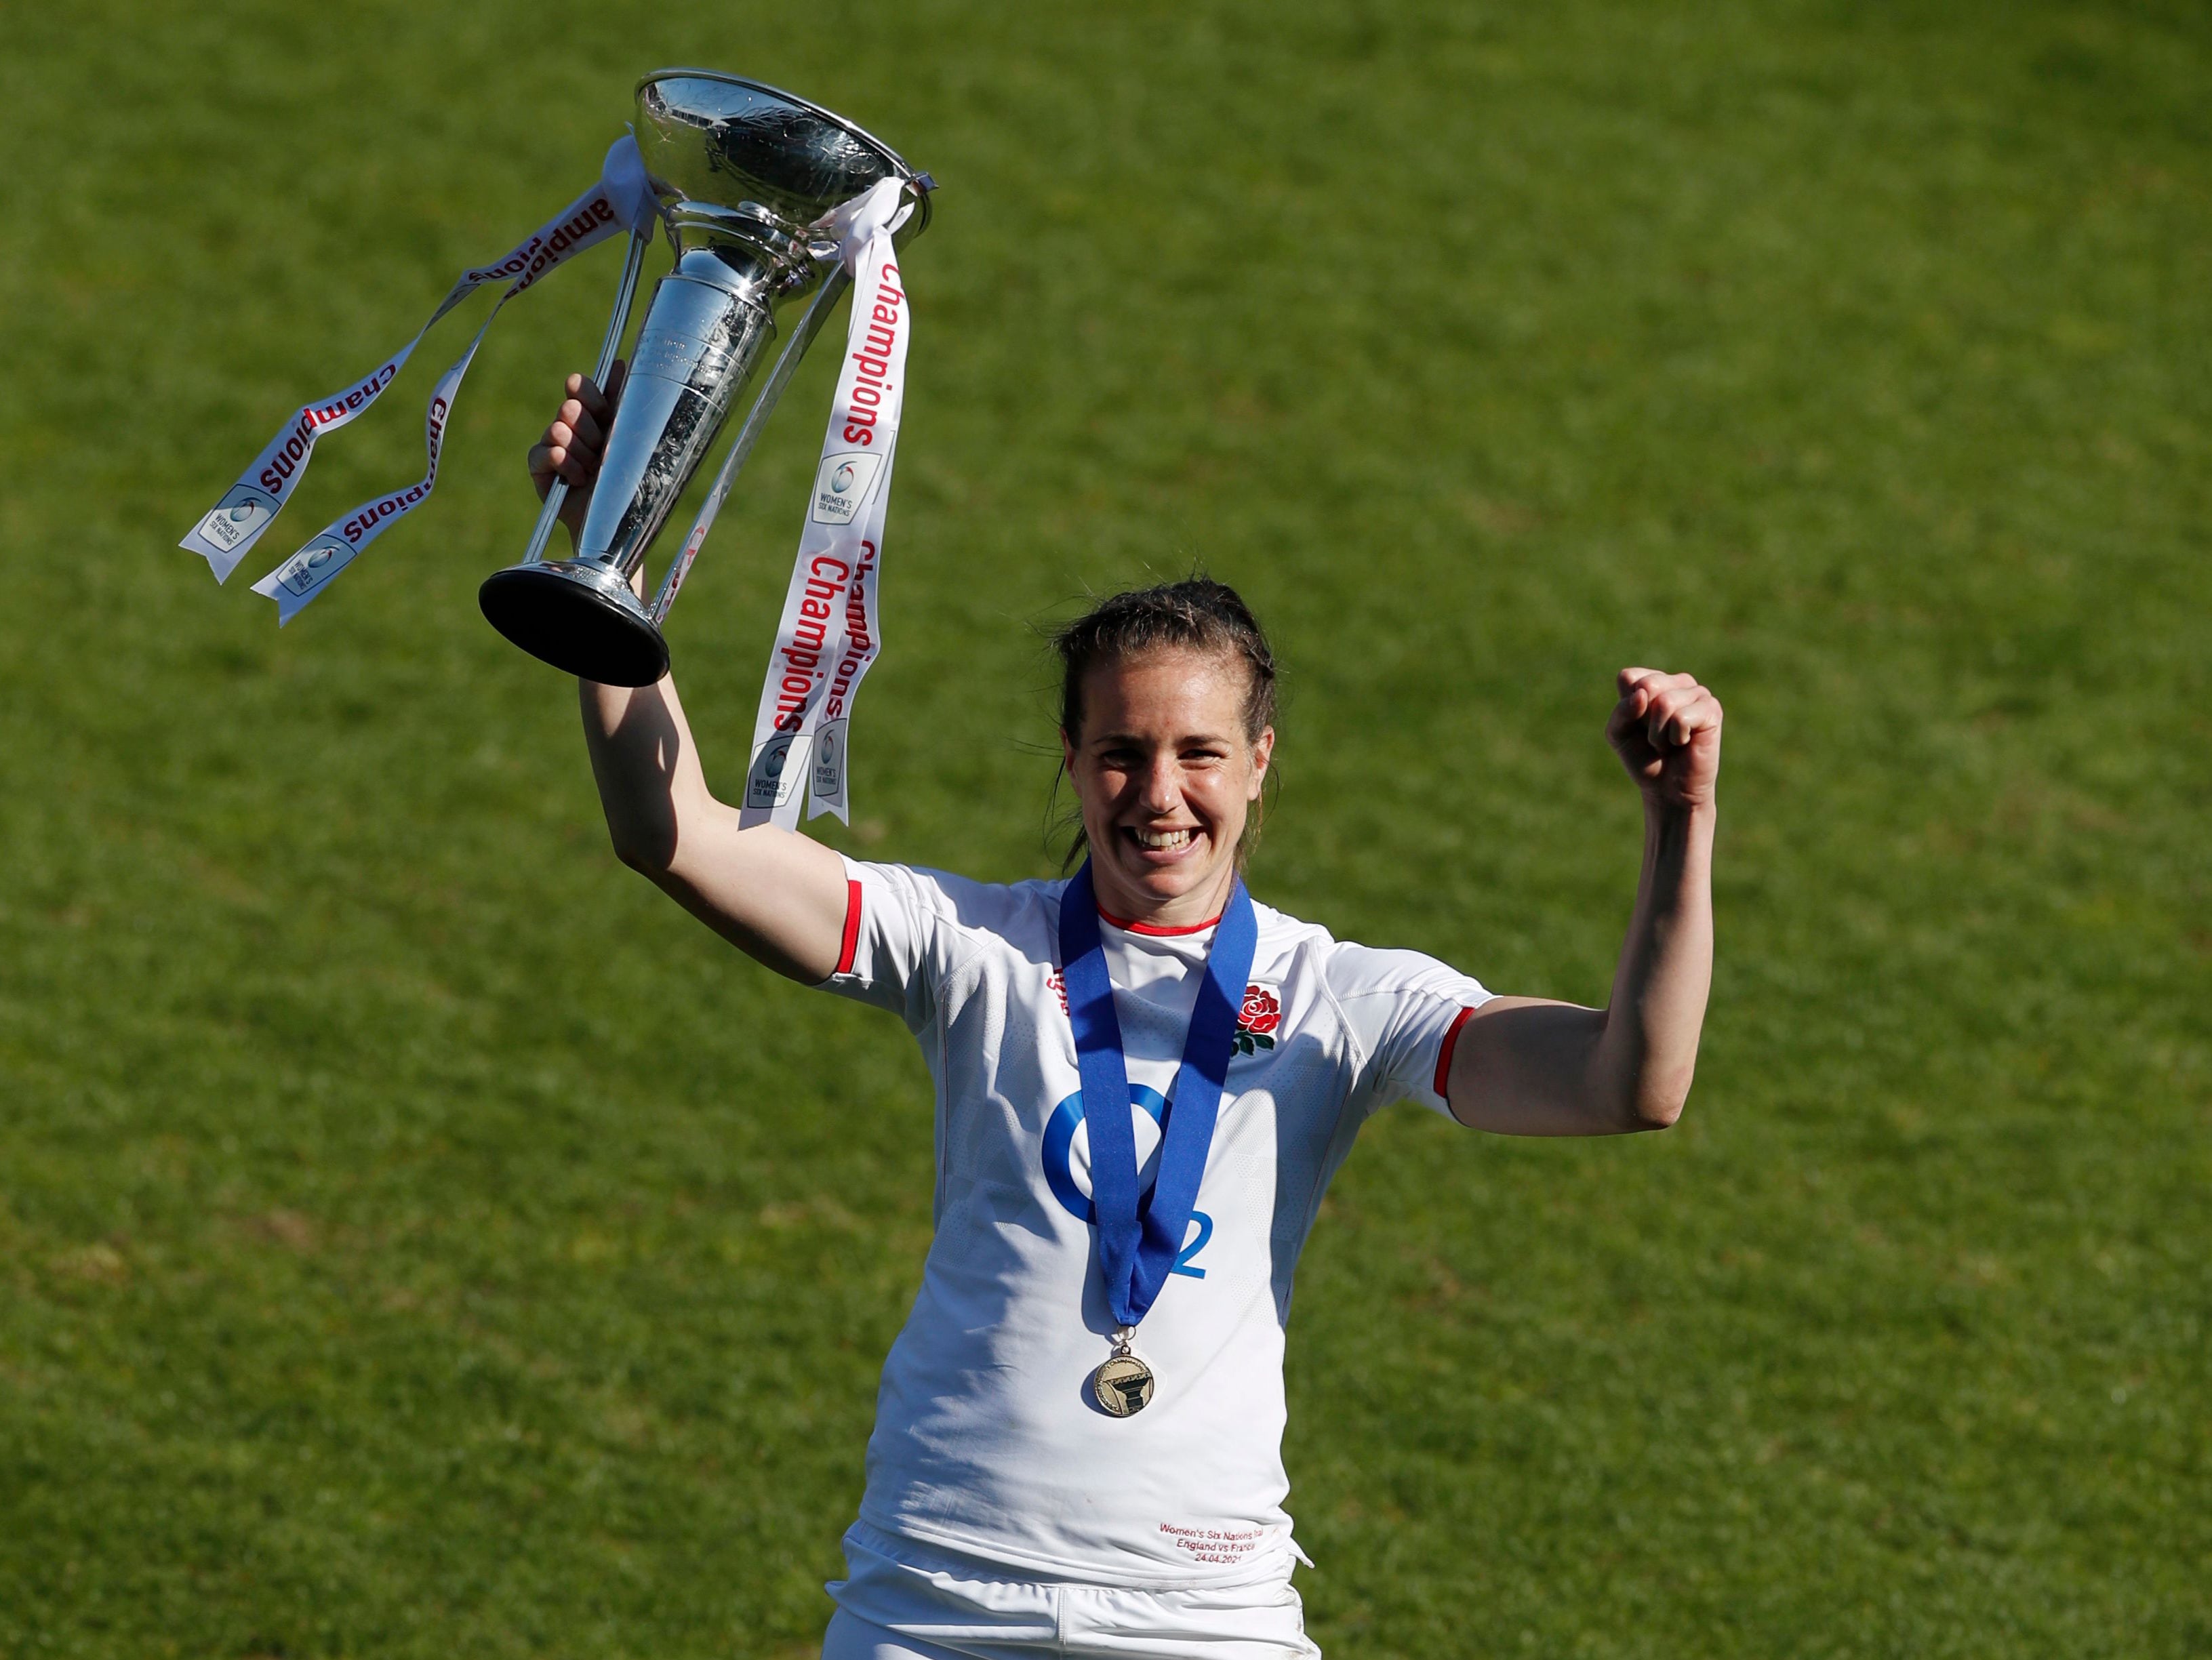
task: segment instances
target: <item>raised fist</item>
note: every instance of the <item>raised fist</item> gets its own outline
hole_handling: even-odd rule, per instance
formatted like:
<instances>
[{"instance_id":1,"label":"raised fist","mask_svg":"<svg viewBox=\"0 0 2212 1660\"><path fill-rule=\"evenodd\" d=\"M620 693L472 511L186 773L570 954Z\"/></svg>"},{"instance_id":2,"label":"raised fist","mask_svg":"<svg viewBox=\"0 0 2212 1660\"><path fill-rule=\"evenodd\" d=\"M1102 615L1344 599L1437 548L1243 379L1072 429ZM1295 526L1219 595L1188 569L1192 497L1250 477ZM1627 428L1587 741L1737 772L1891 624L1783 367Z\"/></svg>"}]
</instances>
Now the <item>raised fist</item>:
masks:
<instances>
[{"instance_id":1,"label":"raised fist","mask_svg":"<svg viewBox=\"0 0 2212 1660\"><path fill-rule=\"evenodd\" d=\"M1723 714L1720 702L1693 676L1632 666L1618 672L1619 700L1607 722L1607 736L1629 773L1653 803L1677 809L1710 806L1715 800Z\"/></svg>"}]
</instances>

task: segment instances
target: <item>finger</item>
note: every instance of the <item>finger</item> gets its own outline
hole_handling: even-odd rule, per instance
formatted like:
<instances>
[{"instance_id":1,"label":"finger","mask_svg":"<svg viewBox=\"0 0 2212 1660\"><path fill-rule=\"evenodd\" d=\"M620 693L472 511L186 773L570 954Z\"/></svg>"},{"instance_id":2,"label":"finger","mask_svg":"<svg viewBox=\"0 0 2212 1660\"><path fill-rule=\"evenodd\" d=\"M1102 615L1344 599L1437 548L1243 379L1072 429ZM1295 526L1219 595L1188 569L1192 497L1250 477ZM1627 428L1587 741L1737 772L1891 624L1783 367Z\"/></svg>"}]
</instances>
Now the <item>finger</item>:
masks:
<instances>
[{"instance_id":1,"label":"finger","mask_svg":"<svg viewBox=\"0 0 2212 1660\"><path fill-rule=\"evenodd\" d=\"M556 422L548 429L547 437L554 453L553 458L559 474L573 486L587 487L594 482L601 464L600 447L589 438L585 417L580 412L574 427L565 422Z\"/></svg>"},{"instance_id":2,"label":"finger","mask_svg":"<svg viewBox=\"0 0 2212 1660\"><path fill-rule=\"evenodd\" d=\"M605 386L602 387L590 376L574 373L568 377L564 389L569 398L603 427L610 423L627 374L627 363L619 358L611 367Z\"/></svg>"},{"instance_id":3,"label":"finger","mask_svg":"<svg viewBox=\"0 0 2212 1660\"><path fill-rule=\"evenodd\" d=\"M557 417L559 423L567 427L569 433L568 442L575 447L591 453L595 458L605 447L605 423L592 415L590 410L576 400L571 400L562 405Z\"/></svg>"},{"instance_id":4,"label":"finger","mask_svg":"<svg viewBox=\"0 0 2212 1660\"><path fill-rule=\"evenodd\" d=\"M1679 716L1677 721L1682 734L1680 742L1691 743L1701 734L1717 734L1723 720L1723 712L1718 701L1707 690Z\"/></svg>"},{"instance_id":5,"label":"finger","mask_svg":"<svg viewBox=\"0 0 2212 1660\"><path fill-rule=\"evenodd\" d=\"M1706 689L1693 684L1691 688L1661 693L1650 716L1652 741L1678 746L1688 745L1696 733L1718 725L1719 705Z\"/></svg>"},{"instance_id":6,"label":"finger","mask_svg":"<svg viewBox=\"0 0 2212 1660\"><path fill-rule=\"evenodd\" d=\"M1697 684L1695 676L1686 672L1670 672L1647 667L1629 667L1618 671L1617 680L1623 693L1633 685L1644 684L1657 687L1686 686Z\"/></svg>"},{"instance_id":7,"label":"finger","mask_svg":"<svg viewBox=\"0 0 2212 1660\"><path fill-rule=\"evenodd\" d=\"M1690 734L1690 712L1695 702L1694 696L1680 694L1665 694L1662 707L1656 708L1649 720L1651 739L1655 745L1680 746L1688 742Z\"/></svg>"},{"instance_id":8,"label":"finger","mask_svg":"<svg viewBox=\"0 0 2212 1660\"><path fill-rule=\"evenodd\" d=\"M1605 726L1608 739L1617 744L1624 740L1640 724L1648 698L1642 688L1632 687L1625 692L1610 712Z\"/></svg>"},{"instance_id":9,"label":"finger","mask_svg":"<svg viewBox=\"0 0 2212 1660\"><path fill-rule=\"evenodd\" d=\"M1650 740L1656 745L1686 743L1689 727L1682 722L1685 714L1706 693L1690 676L1666 677L1668 680L1687 683L1652 688L1644 719Z\"/></svg>"},{"instance_id":10,"label":"finger","mask_svg":"<svg viewBox=\"0 0 2212 1660\"><path fill-rule=\"evenodd\" d=\"M571 373L564 382L565 400L562 405L564 410L572 404L580 410L589 409L603 414L605 409L605 394L590 376L579 373Z\"/></svg>"},{"instance_id":11,"label":"finger","mask_svg":"<svg viewBox=\"0 0 2212 1660\"><path fill-rule=\"evenodd\" d=\"M588 490L595 481L596 469L585 466L577 455L556 446L535 446L530 455L530 478L542 500L556 477L566 483L574 491Z\"/></svg>"},{"instance_id":12,"label":"finger","mask_svg":"<svg viewBox=\"0 0 2212 1660\"><path fill-rule=\"evenodd\" d=\"M555 447L542 441L529 450L527 458L528 471L533 485L541 499L546 495L557 470Z\"/></svg>"},{"instance_id":13,"label":"finger","mask_svg":"<svg viewBox=\"0 0 2212 1660\"><path fill-rule=\"evenodd\" d=\"M532 449L531 460L533 479L558 476L573 486L587 486L593 482L598 468L598 458L578 446L572 446L566 424L557 423L549 429L544 441Z\"/></svg>"},{"instance_id":14,"label":"finger","mask_svg":"<svg viewBox=\"0 0 2212 1660\"><path fill-rule=\"evenodd\" d=\"M1676 678L1662 672L1644 667L1628 667L1620 671L1617 677L1623 702L1630 710L1629 720L1641 719L1649 712L1655 696Z\"/></svg>"}]
</instances>

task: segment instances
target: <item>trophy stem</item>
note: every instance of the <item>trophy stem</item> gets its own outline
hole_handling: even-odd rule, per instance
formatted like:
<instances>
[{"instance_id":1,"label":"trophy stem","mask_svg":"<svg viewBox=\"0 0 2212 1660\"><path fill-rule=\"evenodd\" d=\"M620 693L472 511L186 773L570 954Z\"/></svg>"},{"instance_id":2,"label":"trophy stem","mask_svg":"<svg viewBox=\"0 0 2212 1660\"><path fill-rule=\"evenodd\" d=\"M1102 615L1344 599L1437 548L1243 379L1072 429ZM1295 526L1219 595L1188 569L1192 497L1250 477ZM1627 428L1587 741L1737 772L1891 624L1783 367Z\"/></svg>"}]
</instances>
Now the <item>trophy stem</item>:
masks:
<instances>
[{"instance_id":1,"label":"trophy stem","mask_svg":"<svg viewBox=\"0 0 2212 1660\"><path fill-rule=\"evenodd\" d=\"M640 278L645 250L652 240L652 230L642 228L632 232L619 279L609 325L592 376L593 383L603 389L626 330L633 300ZM551 483L520 564L526 565L539 563L568 493L568 482L557 477Z\"/></svg>"},{"instance_id":2,"label":"trophy stem","mask_svg":"<svg viewBox=\"0 0 2212 1660\"><path fill-rule=\"evenodd\" d=\"M831 271L781 350L701 506L679 553L668 569L647 612L657 628L665 619L704 540L788 381L852 280L841 264Z\"/></svg>"}]
</instances>

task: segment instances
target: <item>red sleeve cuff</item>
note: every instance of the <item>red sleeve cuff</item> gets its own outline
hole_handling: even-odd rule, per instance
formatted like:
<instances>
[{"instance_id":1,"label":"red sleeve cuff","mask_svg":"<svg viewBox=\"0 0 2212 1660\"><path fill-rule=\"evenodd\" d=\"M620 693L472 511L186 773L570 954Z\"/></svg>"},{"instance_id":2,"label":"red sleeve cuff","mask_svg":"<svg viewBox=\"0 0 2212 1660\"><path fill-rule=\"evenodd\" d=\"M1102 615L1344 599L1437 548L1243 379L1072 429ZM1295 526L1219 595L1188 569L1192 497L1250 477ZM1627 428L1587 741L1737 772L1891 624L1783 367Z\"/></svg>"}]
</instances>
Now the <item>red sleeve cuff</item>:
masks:
<instances>
[{"instance_id":1,"label":"red sleeve cuff","mask_svg":"<svg viewBox=\"0 0 2212 1660\"><path fill-rule=\"evenodd\" d=\"M1462 1007L1451 1021L1441 1043L1433 1085L1434 1093L1449 1105L1448 1081L1456 1043L1462 1027L1475 1010L1472 1006Z\"/></svg>"},{"instance_id":2,"label":"red sleeve cuff","mask_svg":"<svg viewBox=\"0 0 2212 1660\"><path fill-rule=\"evenodd\" d=\"M861 916L862 887L859 879L848 879L848 901L839 958L834 973L841 976L852 971L856 955Z\"/></svg>"}]
</instances>

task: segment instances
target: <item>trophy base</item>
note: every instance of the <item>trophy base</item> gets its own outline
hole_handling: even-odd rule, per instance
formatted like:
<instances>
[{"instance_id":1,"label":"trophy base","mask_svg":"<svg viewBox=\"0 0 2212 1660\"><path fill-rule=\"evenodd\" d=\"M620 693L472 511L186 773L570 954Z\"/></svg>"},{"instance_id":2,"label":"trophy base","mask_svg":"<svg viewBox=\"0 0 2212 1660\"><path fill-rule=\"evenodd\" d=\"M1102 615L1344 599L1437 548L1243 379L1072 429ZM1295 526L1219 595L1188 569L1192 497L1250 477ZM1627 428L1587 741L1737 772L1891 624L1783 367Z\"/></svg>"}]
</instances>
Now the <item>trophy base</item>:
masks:
<instances>
[{"instance_id":1,"label":"trophy base","mask_svg":"<svg viewBox=\"0 0 2212 1660\"><path fill-rule=\"evenodd\" d=\"M654 684L668 672L670 659L666 643L629 585L603 566L581 560L514 566L495 573L479 587L479 605L489 623L512 643L554 666L592 683L641 687Z\"/></svg>"}]
</instances>

